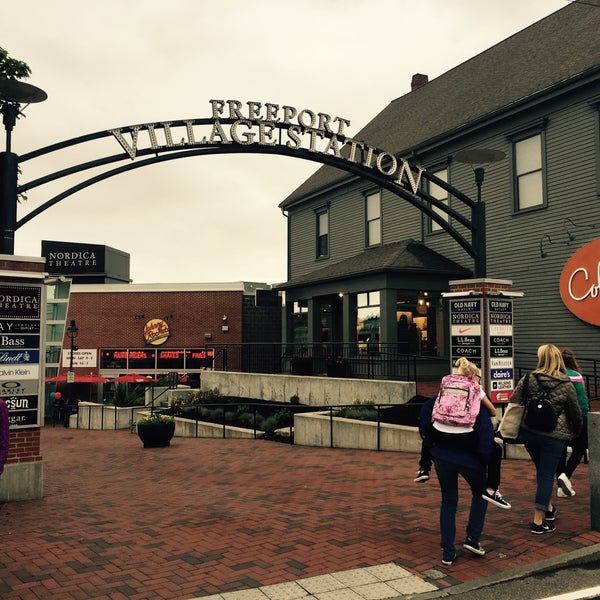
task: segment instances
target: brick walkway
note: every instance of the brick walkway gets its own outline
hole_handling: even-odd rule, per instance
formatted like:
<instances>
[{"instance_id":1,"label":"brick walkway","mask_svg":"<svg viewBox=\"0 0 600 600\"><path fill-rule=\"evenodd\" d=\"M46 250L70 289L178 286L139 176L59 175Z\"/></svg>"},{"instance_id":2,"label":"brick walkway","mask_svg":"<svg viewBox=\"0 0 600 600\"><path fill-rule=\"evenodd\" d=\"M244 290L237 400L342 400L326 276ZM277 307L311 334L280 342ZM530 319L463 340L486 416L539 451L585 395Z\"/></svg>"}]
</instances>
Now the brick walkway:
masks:
<instances>
[{"instance_id":1,"label":"brick walkway","mask_svg":"<svg viewBox=\"0 0 600 600\"><path fill-rule=\"evenodd\" d=\"M552 535L532 536L529 532L533 493L533 467L528 461L505 461L502 490L514 507L508 512L490 506L482 543L489 553L483 559L462 553L451 568L441 567L438 526L439 491L435 480L420 485L411 482L418 463L415 454L302 447L257 440L174 439L170 448L144 450L137 436L125 431L99 432L47 427L42 430L42 451L45 462L45 497L40 500L4 504L0 510L0 599L5 600L84 600L88 599L187 600L196 597L275 584L347 570L393 563L439 588L476 579L600 542L600 532L590 532L588 466L581 465L572 479L578 494L572 499L558 499L557 531ZM458 526L461 542L466 516L467 490L462 488Z\"/></svg>"}]
</instances>

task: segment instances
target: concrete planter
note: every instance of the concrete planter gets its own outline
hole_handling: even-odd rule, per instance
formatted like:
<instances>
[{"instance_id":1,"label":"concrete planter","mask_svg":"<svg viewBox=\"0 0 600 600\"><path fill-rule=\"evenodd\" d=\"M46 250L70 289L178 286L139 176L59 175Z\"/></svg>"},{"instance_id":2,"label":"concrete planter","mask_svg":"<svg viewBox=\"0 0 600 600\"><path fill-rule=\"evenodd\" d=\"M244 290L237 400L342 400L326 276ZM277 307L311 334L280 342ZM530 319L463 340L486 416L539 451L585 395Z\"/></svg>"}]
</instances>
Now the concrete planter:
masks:
<instances>
[{"instance_id":1,"label":"concrete planter","mask_svg":"<svg viewBox=\"0 0 600 600\"><path fill-rule=\"evenodd\" d=\"M143 444L144 448L157 448L168 447L175 431L175 421L164 421L159 423L138 423L136 427L138 435Z\"/></svg>"}]
</instances>

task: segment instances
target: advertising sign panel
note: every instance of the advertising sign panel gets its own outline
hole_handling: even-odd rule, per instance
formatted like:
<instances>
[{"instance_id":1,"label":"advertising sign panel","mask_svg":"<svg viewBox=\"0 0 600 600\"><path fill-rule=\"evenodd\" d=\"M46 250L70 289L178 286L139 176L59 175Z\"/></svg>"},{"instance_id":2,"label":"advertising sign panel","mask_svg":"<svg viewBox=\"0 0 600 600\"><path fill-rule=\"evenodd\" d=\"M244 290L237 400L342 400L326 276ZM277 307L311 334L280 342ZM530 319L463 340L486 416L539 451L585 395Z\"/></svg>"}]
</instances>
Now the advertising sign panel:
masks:
<instances>
[{"instance_id":1,"label":"advertising sign panel","mask_svg":"<svg viewBox=\"0 0 600 600\"><path fill-rule=\"evenodd\" d=\"M483 323L482 310L482 299L462 298L458 299L449 299L451 334L451 355L452 367L459 357L464 357L481 367L482 353L482 327Z\"/></svg>"},{"instance_id":2,"label":"advertising sign panel","mask_svg":"<svg viewBox=\"0 0 600 600\"><path fill-rule=\"evenodd\" d=\"M492 402L499 403L508 402L514 386L514 364L513 333L513 305L511 299L488 298L488 345L489 351L488 355L489 373L489 391Z\"/></svg>"},{"instance_id":3,"label":"advertising sign panel","mask_svg":"<svg viewBox=\"0 0 600 600\"><path fill-rule=\"evenodd\" d=\"M600 237L579 249L569 260L565 265L560 277L559 287L561 298L567 309L578 318L593 325L600 326L600 297L598 293L600 286Z\"/></svg>"},{"instance_id":4,"label":"advertising sign panel","mask_svg":"<svg viewBox=\"0 0 600 600\"><path fill-rule=\"evenodd\" d=\"M34 427L40 425L41 419L40 392L41 358L41 323L42 285L6 284L0 285L0 397L7 403L10 428Z\"/></svg>"}]
</instances>

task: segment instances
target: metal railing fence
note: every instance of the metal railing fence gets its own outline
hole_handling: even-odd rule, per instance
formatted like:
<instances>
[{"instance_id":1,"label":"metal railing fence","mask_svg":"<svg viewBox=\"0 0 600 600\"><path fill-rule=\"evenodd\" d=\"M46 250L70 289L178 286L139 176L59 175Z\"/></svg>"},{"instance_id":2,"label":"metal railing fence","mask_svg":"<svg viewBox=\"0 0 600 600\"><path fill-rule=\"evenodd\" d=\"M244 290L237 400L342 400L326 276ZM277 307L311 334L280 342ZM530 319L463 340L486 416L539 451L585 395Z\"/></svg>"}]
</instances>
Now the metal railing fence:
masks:
<instances>
[{"instance_id":1,"label":"metal railing fence","mask_svg":"<svg viewBox=\"0 0 600 600\"><path fill-rule=\"evenodd\" d=\"M397 424L417 427L418 417L423 402L413 401L402 404L345 404L321 406L312 406L288 403L234 401L230 399L224 402L201 403L187 406L185 410L173 416L195 422L195 438L204 437L199 434L199 423L206 423L220 425L223 439L228 437L228 427L241 427L251 431L254 439L275 439L293 444L294 415L305 413L326 413L328 417L330 435L329 444L331 448L335 447L335 428L333 424L335 418L343 417L376 423L377 451L381 450L381 427L385 424ZM114 407L106 405L96 405L101 414L102 429L125 429L116 427L117 421L114 417ZM87 411L88 421L84 422L81 413L77 413L77 429L90 429L92 411ZM135 406L121 408L129 413L129 429L135 422L135 412L150 407ZM259 429L260 424L273 423L267 429ZM173 411L163 407L160 412L170 415ZM104 422L110 422L112 426L104 428ZM112 413L110 418L104 418L107 411Z\"/></svg>"}]
</instances>

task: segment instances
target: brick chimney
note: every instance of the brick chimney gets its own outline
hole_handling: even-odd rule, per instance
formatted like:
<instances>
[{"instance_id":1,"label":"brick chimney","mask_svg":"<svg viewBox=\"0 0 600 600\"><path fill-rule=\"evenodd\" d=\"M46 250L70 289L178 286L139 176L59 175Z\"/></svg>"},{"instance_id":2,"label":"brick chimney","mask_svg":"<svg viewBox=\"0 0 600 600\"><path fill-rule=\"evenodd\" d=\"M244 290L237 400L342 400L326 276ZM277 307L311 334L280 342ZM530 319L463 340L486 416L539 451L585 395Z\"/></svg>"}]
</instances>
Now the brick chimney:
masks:
<instances>
[{"instance_id":1,"label":"brick chimney","mask_svg":"<svg viewBox=\"0 0 600 600\"><path fill-rule=\"evenodd\" d=\"M411 92L423 86L428 83L428 76L424 74L417 73L412 76L411 87Z\"/></svg>"}]
</instances>

